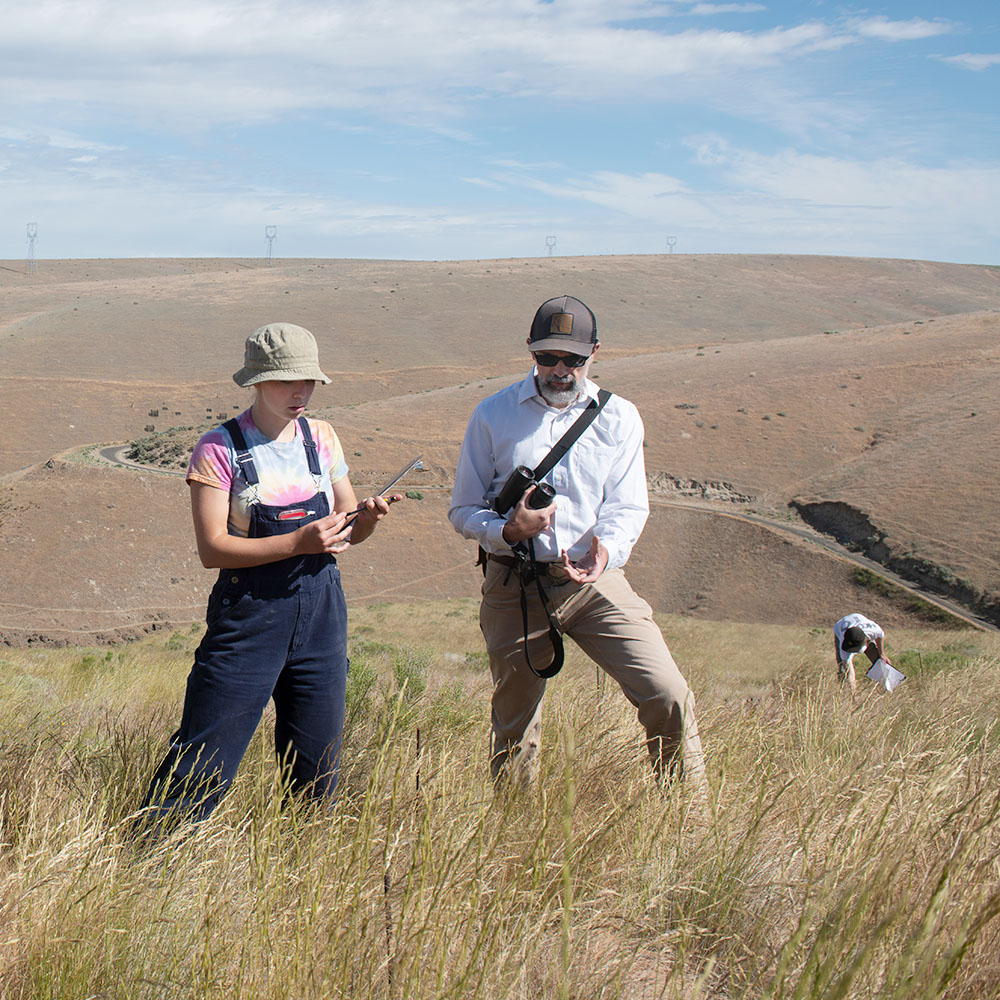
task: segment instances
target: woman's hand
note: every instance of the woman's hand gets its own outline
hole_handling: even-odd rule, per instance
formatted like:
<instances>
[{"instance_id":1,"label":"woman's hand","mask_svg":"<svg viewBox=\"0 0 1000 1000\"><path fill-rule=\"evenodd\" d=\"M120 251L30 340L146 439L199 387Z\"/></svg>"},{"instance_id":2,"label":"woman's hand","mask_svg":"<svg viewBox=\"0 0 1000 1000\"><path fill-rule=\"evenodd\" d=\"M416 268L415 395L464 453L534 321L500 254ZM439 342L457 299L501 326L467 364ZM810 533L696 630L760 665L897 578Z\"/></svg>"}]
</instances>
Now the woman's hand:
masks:
<instances>
[{"instance_id":1,"label":"woman's hand","mask_svg":"<svg viewBox=\"0 0 1000 1000\"><path fill-rule=\"evenodd\" d=\"M240 568L264 565L293 556L327 553L335 555L345 550L350 543L351 529L348 513L338 512L309 523L289 533L252 538L229 535L227 523L230 503L228 492L192 480L191 487L192 509L198 551L203 565L209 568Z\"/></svg>"},{"instance_id":2,"label":"woman's hand","mask_svg":"<svg viewBox=\"0 0 1000 1000\"><path fill-rule=\"evenodd\" d=\"M346 550L350 546L351 526L347 524L348 517L344 512L330 514L307 524L296 530L296 550L298 554L329 554L336 555Z\"/></svg>"},{"instance_id":3,"label":"woman's hand","mask_svg":"<svg viewBox=\"0 0 1000 1000\"><path fill-rule=\"evenodd\" d=\"M402 500L403 496L398 494L387 496L379 496L369 497L359 502L357 512L353 520L353 524L350 530L350 544L358 544L369 536L389 511L389 506Z\"/></svg>"}]
</instances>

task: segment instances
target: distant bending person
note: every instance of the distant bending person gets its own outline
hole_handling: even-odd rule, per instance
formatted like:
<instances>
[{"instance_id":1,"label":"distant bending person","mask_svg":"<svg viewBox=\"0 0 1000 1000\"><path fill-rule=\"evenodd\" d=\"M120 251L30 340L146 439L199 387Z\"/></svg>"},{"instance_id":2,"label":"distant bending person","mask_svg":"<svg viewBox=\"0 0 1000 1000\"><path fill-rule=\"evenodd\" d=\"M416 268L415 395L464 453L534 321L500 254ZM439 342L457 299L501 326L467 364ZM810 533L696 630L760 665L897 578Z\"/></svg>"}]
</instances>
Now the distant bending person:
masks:
<instances>
[{"instance_id":1,"label":"distant bending person","mask_svg":"<svg viewBox=\"0 0 1000 1000\"><path fill-rule=\"evenodd\" d=\"M848 683L852 692L856 691L856 680L853 659L856 654L864 652L873 665L881 658L887 665L891 665L884 652L884 631L878 624L859 613L851 613L838 620L834 626L835 649L839 681Z\"/></svg>"},{"instance_id":2,"label":"distant bending person","mask_svg":"<svg viewBox=\"0 0 1000 1000\"><path fill-rule=\"evenodd\" d=\"M198 821L208 816L231 783L269 699L275 701L275 751L291 790L321 799L332 795L337 782L346 693L346 608L336 556L366 539L389 510L386 497L370 497L358 506L339 439L330 424L303 416L317 382L330 381L319 367L317 344L308 330L292 324L276 322L260 328L246 340L244 365L233 377L238 386L255 389L251 407L203 436L196 446L187 473L197 547L203 565L221 570L208 602L206 630L189 673L181 723L149 787L141 823L148 827L182 819Z\"/></svg>"},{"instance_id":3,"label":"distant bending person","mask_svg":"<svg viewBox=\"0 0 1000 1000\"><path fill-rule=\"evenodd\" d=\"M527 342L534 364L526 378L481 401L470 417L460 454L448 518L459 533L479 543L484 576L480 617L493 679L490 767L495 780L508 776L523 784L534 778L539 768L542 701L547 681L561 665L562 634L569 635L620 687L637 712L657 774L679 774L700 784L704 769L693 696L652 616L651 607L634 592L622 571L650 513L643 457L643 423L633 403L598 388L587 376L599 345L595 316L581 300L564 295L544 302L533 317ZM577 425L585 413L593 422Z\"/></svg>"}]
</instances>

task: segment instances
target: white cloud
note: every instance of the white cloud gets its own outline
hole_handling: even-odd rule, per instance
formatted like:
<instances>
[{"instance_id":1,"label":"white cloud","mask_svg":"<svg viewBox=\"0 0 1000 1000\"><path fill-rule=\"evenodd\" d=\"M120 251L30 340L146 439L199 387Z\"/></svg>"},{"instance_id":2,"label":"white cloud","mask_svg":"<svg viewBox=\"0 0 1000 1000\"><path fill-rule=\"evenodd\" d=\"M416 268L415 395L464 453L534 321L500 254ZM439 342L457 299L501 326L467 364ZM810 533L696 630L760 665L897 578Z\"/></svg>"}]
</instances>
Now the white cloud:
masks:
<instances>
[{"instance_id":1,"label":"white cloud","mask_svg":"<svg viewBox=\"0 0 1000 1000\"><path fill-rule=\"evenodd\" d=\"M862 37L894 42L918 40L949 33L953 27L946 21L928 21L918 18L908 20L892 21L883 16L861 19L849 22L851 29Z\"/></svg>"},{"instance_id":2,"label":"white cloud","mask_svg":"<svg viewBox=\"0 0 1000 1000\"><path fill-rule=\"evenodd\" d=\"M0 140L4 140L20 145L38 147L45 147L55 150L84 150L103 153L112 151L115 147L100 143L60 129L33 130L0 126Z\"/></svg>"},{"instance_id":3,"label":"white cloud","mask_svg":"<svg viewBox=\"0 0 1000 1000\"><path fill-rule=\"evenodd\" d=\"M757 31L653 30L648 24L664 17L665 8L655 3L603 0L551 3L528 0L470 3L459 0L425 0L419 5L393 0L311 2L267 0L239 4L222 0L79 0L71 5L55 0L40 0L28 5L0 0L0 82L27 107L57 102L81 109L106 108L127 114L173 117L184 121L260 121L292 111L365 108L402 119L422 115L445 121L478 95L556 95L578 99L669 97L679 77L729 79L735 72L773 67L820 50L832 51L862 39L893 40L924 37L947 30L942 23L875 18L851 23L847 30L818 21ZM719 13L759 9L759 4L693 5L692 13Z\"/></svg>"},{"instance_id":4,"label":"white cloud","mask_svg":"<svg viewBox=\"0 0 1000 1000\"><path fill-rule=\"evenodd\" d=\"M969 70L979 72L987 69L994 65L1000 64L1000 53L984 53L980 54L966 53L953 56L937 56L942 61Z\"/></svg>"},{"instance_id":5,"label":"white cloud","mask_svg":"<svg viewBox=\"0 0 1000 1000\"><path fill-rule=\"evenodd\" d=\"M955 163L934 167L922 166L900 158L886 157L868 161L807 154L789 149L766 155L734 148L724 140L709 138L694 142L699 161L717 168L727 187L761 195L776 200L808 206L815 210L848 209L881 211L896 209L911 213L914 218L955 211L971 219L990 209L995 213L1000 205L1000 165Z\"/></svg>"},{"instance_id":6,"label":"white cloud","mask_svg":"<svg viewBox=\"0 0 1000 1000\"><path fill-rule=\"evenodd\" d=\"M545 183L526 177L525 185L558 197L601 206L617 215L645 221L651 225L695 235L702 245L745 247L763 239L769 251L846 252L892 256L896 248L934 243L939 234L961 232L970 244L985 245L992 220L1000 214L1000 165L956 163L932 168L894 158L866 161L811 155L787 149L768 156L736 148L717 138L707 137L691 141L698 163L707 169L696 184L658 173L626 174L606 171Z\"/></svg>"},{"instance_id":7,"label":"white cloud","mask_svg":"<svg viewBox=\"0 0 1000 1000\"><path fill-rule=\"evenodd\" d=\"M726 4L704 3L695 3L688 12L693 15L715 15L727 13L754 13L766 10L766 6L758 3L734 3Z\"/></svg>"},{"instance_id":8,"label":"white cloud","mask_svg":"<svg viewBox=\"0 0 1000 1000\"><path fill-rule=\"evenodd\" d=\"M493 180L477 177L461 177L460 180L464 183L485 188L492 190L503 190L503 185Z\"/></svg>"},{"instance_id":9,"label":"white cloud","mask_svg":"<svg viewBox=\"0 0 1000 1000\"><path fill-rule=\"evenodd\" d=\"M681 180L666 174L649 172L638 175L628 175L610 171L597 171L583 179L559 182L526 179L524 185L547 193L572 197L619 210L631 211L628 206L643 206L639 214L649 209L657 200L691 193Z\"/></svg>"},{"instance_id":10,"label":"white cloud","mask_svg":"<svg viewBox=\"0 0 1000 1000\"><path fill-rule=\"evenodd\" d=\"M537 172L550 170L554 168L560 168L564 165L556 161L529 162L514 159L504 158L495 161L495 165L502 168Z\"/></svg>"}]
</instances>

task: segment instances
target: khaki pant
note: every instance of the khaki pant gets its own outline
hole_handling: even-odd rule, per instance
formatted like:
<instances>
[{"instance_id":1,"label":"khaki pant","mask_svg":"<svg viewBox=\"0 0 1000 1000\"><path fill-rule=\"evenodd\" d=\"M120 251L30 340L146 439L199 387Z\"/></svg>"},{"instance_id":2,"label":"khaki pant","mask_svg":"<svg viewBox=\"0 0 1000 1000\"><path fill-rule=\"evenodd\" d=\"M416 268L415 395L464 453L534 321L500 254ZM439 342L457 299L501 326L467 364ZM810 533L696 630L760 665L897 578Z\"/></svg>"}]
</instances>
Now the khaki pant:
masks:
<instances>
[{"instance_id":1,"label":"khaki pant","mask_svg":"<svg viewBox=\"0 0 1000 1000\"><path fill-rule=\"evenodd\" d=\"M663 776L679 773L697 786L704 778L704 761L696 724L694 697L671 655L647 603L634 592L620 569L605 571L594 584L580 585L568 581L559 585L543 577L542 585L549 596L558 630L572 638L592 660L617 681L644 728L654 769ZM493 677L491 771L495 779L507 770L519 781L528 782L537 774L541 729L541 703L547 682L530 671L524 657L524 633L518 577L506 566L490 559L483 584L480 623L485 638ZM533 667L544 669L553 657L547 619L534 582L528 585L528 650Z\"/></svg>"}]
</instances>

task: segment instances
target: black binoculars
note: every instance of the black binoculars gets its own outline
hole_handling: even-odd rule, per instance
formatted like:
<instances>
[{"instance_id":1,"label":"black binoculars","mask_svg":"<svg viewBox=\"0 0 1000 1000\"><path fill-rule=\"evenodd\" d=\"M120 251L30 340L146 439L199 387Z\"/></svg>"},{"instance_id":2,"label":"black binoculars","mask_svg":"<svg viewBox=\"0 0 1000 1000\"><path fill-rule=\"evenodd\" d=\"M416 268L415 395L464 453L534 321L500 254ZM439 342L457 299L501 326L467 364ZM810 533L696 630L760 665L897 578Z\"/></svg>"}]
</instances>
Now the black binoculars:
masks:
<instances>
[{"instance_id":1,"label":"black binoculars","mask_svg":"<svg viewBox=\"0 0 1000 1000\"><path fill-rule=\"evenodd\" d=\"M536 481L532 470L525 466L519 466L513 471L494 501L494 510L500 514L505 514L516 505L529 487L535 486L535 490L528 499L527 506L532 509L540 509L550 506L556 495L555 489L549 484Z\"/></svg>"}]
</instances>

